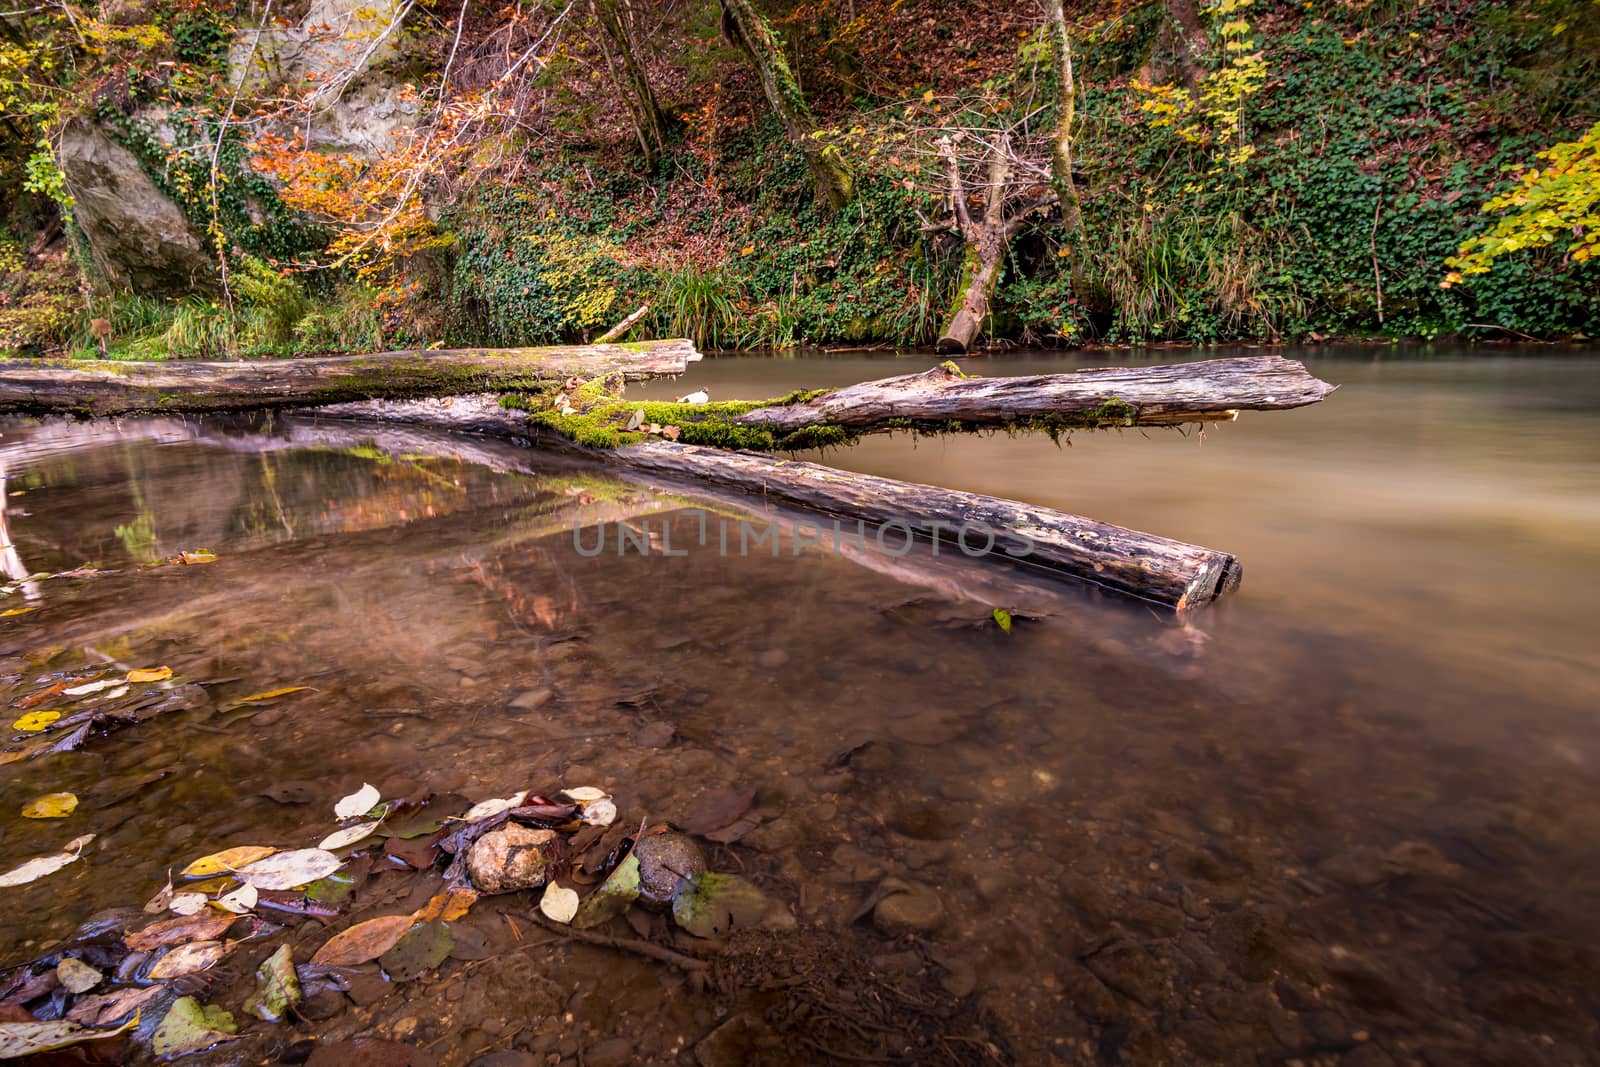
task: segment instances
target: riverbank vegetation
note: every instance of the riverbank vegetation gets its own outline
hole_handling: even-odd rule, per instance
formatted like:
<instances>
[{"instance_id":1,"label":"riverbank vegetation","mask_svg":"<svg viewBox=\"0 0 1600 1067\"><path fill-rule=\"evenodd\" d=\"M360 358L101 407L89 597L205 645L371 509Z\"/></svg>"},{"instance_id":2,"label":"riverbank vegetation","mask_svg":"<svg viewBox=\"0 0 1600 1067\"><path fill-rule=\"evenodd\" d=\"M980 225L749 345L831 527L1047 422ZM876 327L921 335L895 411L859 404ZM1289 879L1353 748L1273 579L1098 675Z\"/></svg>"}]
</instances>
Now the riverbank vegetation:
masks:
<instances>
[{"instance_id":1,"label":"riverbank vegetation","mask_svg":"<svg viewBox=\"0 0 1600 1067\"><path fill-rule=\"evenodd\" d=\"M7 14L0 29L0 348L29 355L252 356L434 345L526 345L591 339L644 305L631 337L686 335L704 346L1057 344L1314 340L1330 336L1507 338L1592 336L1600 319L1600 269L1593 260L1600 175L1600 9L1592 0L1286 3L1244 0L1015 4L1004 10L931 0L589 0L498 8L411 2L211 5L165 0L94 8L54 5Z\"/></svg>"}]
</instances>

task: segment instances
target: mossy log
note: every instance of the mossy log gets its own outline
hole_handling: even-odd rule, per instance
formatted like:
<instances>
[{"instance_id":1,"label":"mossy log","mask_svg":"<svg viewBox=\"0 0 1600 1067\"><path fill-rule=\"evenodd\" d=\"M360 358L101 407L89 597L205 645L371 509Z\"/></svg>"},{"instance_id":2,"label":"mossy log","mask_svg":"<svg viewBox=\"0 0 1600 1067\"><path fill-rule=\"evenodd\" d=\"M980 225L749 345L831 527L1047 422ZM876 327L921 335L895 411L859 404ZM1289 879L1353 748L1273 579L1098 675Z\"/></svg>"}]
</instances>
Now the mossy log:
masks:
<instances>
[{"instance_id":1,"label":"mossy log","mask_svg":"<svg viewBox=\"0 0 1600 1067\"><path fill-rule=\"evenodd\" d=\"M53 360L0 362L0 413L112 416L149 413L166 414L312 406L365 399L456 395L495 390L547 388L575 377L587 379L615 375L634 380L681 374L701 355L689 340L667 340L637 343L505 349L410 350L364 355L236 362Z\"/></svg>"},{"instance_id":2,"label":"mossy log","mask_svg":"<svg viewBox=\"0 0 1600 1067\"><path fill-rule=\"evenodd\" d=\"M987 428L1037 429L1048 432L1078 428L1160 426L1233 420L1241 410L1283 410L1317 403L1337 388L1312 376L1302 363L1276 356L1228 358L1162 366L1119 366L1048 375L1005 377L971 377L949 362L922 373L872 381L815 395L800 401L756 408L735 417L738 424L766 429L778 436L825 425L853 434L889 429L973 430Z\"/></svg>"}]
</instances>

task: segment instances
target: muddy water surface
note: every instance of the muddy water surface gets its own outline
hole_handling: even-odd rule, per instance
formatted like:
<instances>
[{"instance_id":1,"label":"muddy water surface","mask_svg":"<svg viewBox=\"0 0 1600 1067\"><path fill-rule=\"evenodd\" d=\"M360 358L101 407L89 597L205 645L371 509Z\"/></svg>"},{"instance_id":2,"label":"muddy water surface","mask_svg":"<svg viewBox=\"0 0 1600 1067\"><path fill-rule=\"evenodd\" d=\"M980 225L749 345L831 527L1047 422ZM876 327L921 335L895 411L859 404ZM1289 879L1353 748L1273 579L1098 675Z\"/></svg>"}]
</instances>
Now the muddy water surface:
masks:
<instances>
[{"instance_id":1,"label":"muddy water surface","mask_svg":"<svg viewBox=\"0 0 1600 1067\"><path fill-rule=\"evenodd\" d=\"M49 958L89 923L125 922L185 862L231 844L307 847L332 829L331 805L365 781L391 796L430 793L473 800L565 784L608 788L627 822L682 820L711 789L754 788L757 826L735 844L707 846L714 867L744 873L778 905L711 979L539 930L528 893L486 900L463 922L453 958L417 980L321 991L305 1021L252 1025L215 1062L296 1062L312 1039L368 1034L403 1039L454 1065L500 1050L555 1063L1073 1062L1594 1063L1600 991L1597 585L1600 581L1600 357L1427 357L1318 350L1312 370L1342 388L1324 405L1191 433L1077 434L1067 447L1007 438L875 440L825 459L854 469L1024 499L1235 552L1246 566L1240 593L1189 625L950 560L865 558L779 543L744 554L697 544L701 523L765 522L759 510L508 448L278 419L267 423L124 422L119 428L12 425L1 438L12 578L90 566L101 572L12 584L0 630L9 716L57 678L167 664L176 677L121 698L135 723L72 750L0 766L1 868L96 833L79 862L31 885L2 891L0 963ZM926 356L712 359L639 395L762 396L924 369ZM329 933L321 921L276 916L191 990L237 1011L257 963L283 942L304 962ZM379 866L333 927L427 899L434 879ZM912 930L863 909L889 878L925 903ZM1036 356L973 362L979 373L1033 373L1110 360ZM65 820L22 820L23 803L55 790L77 793L81 807ZM612 931L696 950L654 917ZM292 685L310 689L241 707L240 698ZM1009 635L989 620L995 606L1018 615ZM161 562L206 547L216 563Z\"/></svg>"}]
</instances>

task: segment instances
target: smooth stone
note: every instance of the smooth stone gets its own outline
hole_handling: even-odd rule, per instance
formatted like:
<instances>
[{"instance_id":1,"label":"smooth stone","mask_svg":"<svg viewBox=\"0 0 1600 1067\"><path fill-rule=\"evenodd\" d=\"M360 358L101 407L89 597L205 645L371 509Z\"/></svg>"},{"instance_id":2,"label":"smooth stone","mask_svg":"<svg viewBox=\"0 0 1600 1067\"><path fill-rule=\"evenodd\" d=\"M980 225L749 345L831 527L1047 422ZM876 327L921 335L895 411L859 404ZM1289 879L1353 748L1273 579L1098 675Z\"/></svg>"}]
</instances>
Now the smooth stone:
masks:
<instances>
[{"instance_id":1,"label":"smooth stone","mask_svg":"<svg viewBox=\"0 0 1600 1067\"><path fill-rule=\"evenodd\" d=\"M947 915L942 899L931 888L915 883L892 880L884 885L900 889L877 903L873 913L873 924L885 935L893 937L932 933L942 926Z\"/></svg>"},{"instance_id":2,"label":"smooth stone","mask_svg":"<svg viewBox=\"0 0 1600 1067\"><path fill-rule=\"evenodd\" d=\"M661 722L655 722L642 727L633 734L633 743L639 747L646 748L664 748L670 746L675 736L675 730L672 725Z\"/></svg>"},{"instance_id":3,"label":"smooth stone","mask_svg":"<svg viewBox=\"0 0 1600 1067\"><path fill-rule=\"evenodd\" d=\"M584 1055L584 1064L588 1067L624 1067L633 1061L633 1043L621 1038L613 1038L599 1043L587 1049Z\"/></svg>"},{"instance_id":4,"label":"smooth stone","mask_svg":"<svg viewBox=\"0 0 1600 1067\"><path fill-rule=\"evenodd\" d=\"M789 654L781 649L769 649L759 654L757 658L758 666L770 670L779 668L785 665L789 659Z\"/></svg>"},{"instance_id":5,"label":"smooth stone","mask_svg":"<svg viewBox=\"0 0 1600 1067\"><path fill-rule=\"evenodd\" d=\"M553 690L548 687L542 687L525 691L510 702L509 707L521 710L533 710L541 707L550 701L554 695Z\"/></svg>"}]
</instances>

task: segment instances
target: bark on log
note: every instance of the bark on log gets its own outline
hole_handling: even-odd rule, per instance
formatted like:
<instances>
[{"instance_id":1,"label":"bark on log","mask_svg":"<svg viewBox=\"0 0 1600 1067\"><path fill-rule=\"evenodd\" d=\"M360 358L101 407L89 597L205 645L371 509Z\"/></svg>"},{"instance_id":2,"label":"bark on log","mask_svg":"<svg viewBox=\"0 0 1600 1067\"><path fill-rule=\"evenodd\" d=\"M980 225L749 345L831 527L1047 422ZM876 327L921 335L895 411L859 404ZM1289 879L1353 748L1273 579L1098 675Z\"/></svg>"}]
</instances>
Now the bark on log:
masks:
<instances>
[{"instance_id":1,"label":"bark on log","mask_svg":"<svg viewBox=\"0 0 1600 1067\"><path fill-rule=\"evenodd\" d=\"M231 362L0 361L0 412L102 416L299 407L365 399L469 394L620 373L627 381L680 374L701 357L690 340L669 340L622 345L584 345L518 349L413 350L370 355Z\"/></svg>"},{"instance_id":2,"label":"bark on log","mask_svg":"<svg viewBox=\"0 0 1600 1067\"><path fill-rule=\"evenodd\" d=\"M742 425L767 428L779 436L807 427L832 426L858 433L897 428L966 429L1040 423L1043 429L1077 426L1159 426L1232 420L1240 410L1281 410L1317 403L1337 388L1310 375L1302 363L1276 356L1229 358L1155 367L1129 366L1088 369L1064 374L1012 377L969 377L949 363L921 373L862 383L796 403L759 408L736 417Z\"/></svg>"},{"instance_id":3,"label":"bark on log","mask_svg":"<svg viewBox=\"0 0 1600 1067\"><path fill-rule=\"evenodd\" d=\"M633 470L702 482L776 499L843 520L842 534L852 537L863 530L871 543L882 539L891 553L913 536L928 542L939 536L950 553L977 554L1079 580L1181 612L1201 607L1238 587L1243 568L1233 555L1014 501L842 471L817 464L777 460L761 454L725 451L665 442L652 442L616 450L608 458Z\"/></svg>"}]
</instances>

